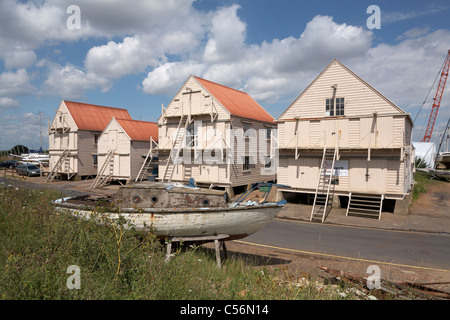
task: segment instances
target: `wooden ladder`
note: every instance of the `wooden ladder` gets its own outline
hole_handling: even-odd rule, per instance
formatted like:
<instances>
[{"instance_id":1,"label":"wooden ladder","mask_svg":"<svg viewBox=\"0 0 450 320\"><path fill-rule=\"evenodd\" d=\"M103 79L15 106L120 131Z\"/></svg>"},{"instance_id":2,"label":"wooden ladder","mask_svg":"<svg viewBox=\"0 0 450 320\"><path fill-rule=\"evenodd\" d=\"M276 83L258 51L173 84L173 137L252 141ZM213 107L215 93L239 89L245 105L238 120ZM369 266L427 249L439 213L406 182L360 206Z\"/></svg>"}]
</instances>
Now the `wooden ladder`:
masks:
<instances>
[{"instance_id":1,"label":"wooden ladder","mask_svg":"<svg viewBox=\"0 0 450 320\"><path fill-rule=\"evenodd\" d=\"M348 203L346 215L367 217L381 219L382 207L384 199L384 194L380 195L372 194L350 193Z\"/></svg>"},{"instance_id":2,"label":"wooden ladder","mask_svg":"<svg viewBox=\"0 0 450 320\"><path fill-rule=\"evenodd\" d=\"M103 186L107 183L111 181L114 171L113 173L114 167L114 156L115 150L109 150L106 159L96 177L90 187L90 189L92 189L99 188ZM109 173L105 174L105 172L109 167Z\"/></svg>"},{"instance_id":3,"label":"wooden ladder","mask_svg":"<svg viewBox=\"0 0 450 320\"><path fill-rule=\"evenodd\" d=\"M330 201L330 195L331 183L333 179L334 173L334 166L337 154L337 149L333 149L327 150L325 146L323 153L315 195L313 205L311 212L310 221L319 220L323 223L327 214L328 209Z\"/></svg>"},{"instance_id":4,"label":"wooden ladder","mask_svg":"<svg viewBox=\"0 0 450 320\"><path fill-rule=\"evenodd\" d=\"M64 160L64 172L67 173L67 180L70 180L71 177L75 175L75 173L70 166L70 158L69 158L66 156Z\"/></svg>"},{"instance_id":5,"label":"wooden ladder","mask_svg":"<svg viewBox=\"0 0 450 320\"><path fill-rule=\"evenodd\" d=\"M150 169L154 155L155 155L155 150L151 148L148 152L139 172L135 180L135 182L140 182L144 180L144 178L147 174L149 169Z\"/></svg>"},{"instance_id":6,"label":"wooden ladder","mask_svg":"<svg viewBox=\"0 0 450 320\"><path fill-rule=\"evenodd\" d=\"M49 173L46 178L45 182L52 182L61 170L63 163L65 164L66 162L67 157L69 156L70 152L69 150L64 150L62 154L55 165Z\"/></svg>"},{"instance_id":7,"label":"wooden ladder","mask_svg":"<svg viewBox=\"0 0 450 320\"><path fill-rule=\"evenodd\" d=\"M177 164L184 139L186 135L187 128L190 122L188 116L181 116L181 118L177 130L177 132L174 143L166 163L164 172L162 176L162 182L166 181L171 182L175 165Z\"/></svg>"}]
</instances>

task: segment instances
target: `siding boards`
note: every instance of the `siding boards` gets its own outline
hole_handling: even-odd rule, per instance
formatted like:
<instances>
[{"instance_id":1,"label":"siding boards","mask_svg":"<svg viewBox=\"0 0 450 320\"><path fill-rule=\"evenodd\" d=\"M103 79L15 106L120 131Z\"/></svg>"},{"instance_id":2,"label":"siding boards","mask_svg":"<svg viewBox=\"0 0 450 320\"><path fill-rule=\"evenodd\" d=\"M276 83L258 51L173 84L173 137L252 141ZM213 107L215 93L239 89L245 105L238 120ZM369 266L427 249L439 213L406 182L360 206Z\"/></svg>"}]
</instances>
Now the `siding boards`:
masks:
<instances>
[{"instance_id":1,"label":"siding boards","mask_svg":"<svg viewBox=\"0 0 450 320\"><path fill-rule=\"evenodd\" d=\"M360 147L360 119L358 118L349 119L348 142L350 148Z\"/></svg>"},{"instance_id":2,"label":"siding boards","mask_svg":"<svg viewBox=\"0 0 450 320\"><path fill-rule=\"evenodd\" d=\"M298 143L299 147L309 147L310 133L310 122L308 121L298 121L297 124L298 125L297 134Z\"/></svg>"},{"instance_id":3,"label":"siding boards","mask_svg":"<svg viewBox=\"0 0 450 320\"><path fill-rule=\"evenodd\" d=\"M94 144L94 134L100 134L99 132L83 131L78 131L79 140L78 141L78 160L77 158L78 166L77 171L78 175L82 176L95 175L97 174L97 169L94 165L93 155L97 154L97 144Z\"/></svg>"},{"instance_id":4,"label":"siding boards","mask_svg":"<svg viewBox=\"0 0 450 320\"><path fill-rule=\"evenodd\" d=\"M288 177L289 179L289 175L288 171L289 167L288 165L289 161L287 158L280 158L279 161L279 166L277 172L277 182L280 184L293 186L289 183Z\"/></svg>"},{"instance_id":5,"label":"siding boards","mask_svg":"<svg viewBox=\"0 0 450 320\"><path fill-rule=\"evenodd\" d=\"M349 116L355 115L370 114L374 112L385 113L399 112L399 110L389 103L378 93L350 72L341 64L337 61L333 61L327 68L299 97L278 120L292 119L296 116L305 117L321 117L325 116L325 105L326 99L333 97L333 89L330 87L337 83L336 97L345 97L345 114Z\"/></svg>"},{"instance_id":6,"label":"siding boards","mask_svg":"<svg viewBox=\"0 0 450 320\"><path fill-rule=\"evenodd\" d=\"M386 174L387 160L374 160L368 161L360 159L351 159L349 164L350 168L350 181L351 187L354 192L361 192L374 193L381 194L386 193Z\"/></svg>"},{"instance_id":7,"label":"siding boards","mask_svg":"<svg viewBox=\"0 0 450 320\"><path fill-rule=\"evenodd\" d=\"M387 163L387 180L386 191L389 193L402 193L403 191L403 169L404 167L401 162L400 162L396 160L388 160Z\"/></svg>"},{"instance_id":8,"label":"siding boards","mask_svg":"<svg viewBox=\"0 0 450 320\"><path fill-rule=\"evenodd\" d=\"M360 147L363 148L369 148L369 145L373 147L373 118L361 118L360 121Z\"/></svg>"},{"instance_id":9,"label":"siding boards","mask_svg":"<svg viewBox=\"0 0 450 320\"><path fill-rule=\"evenodd\" d=\"M376 124L375 140L374 143L375 147L390 148L394 147L393 128L394 126L393 121L393 117L377 117Z\"/></svg>"},{"instance_id":10,"label":"siding boards","mask_svg":"<svg viewBox=\"0 0 450 320\"><path fill-rule=\"evenodd\" d=\"M309 123L309 146L312 147L321 147L322 146L321 137L321 124L320 120L311 120Z\"/></svg>"},{"instance_id":11,"label":"siding boards","mask_svg":"<svg viewBox=\"0 0 450 320\"><path fill-rule=\"evenodd\" d=\"M393 120L393 127L394 125L393 132L393 142L396 147L403 147L401 146L405 143L404 140L404 119L401 117L394 117Z\"/></svg>"},{"instance_id":12,"label":"siding boards","mask_svg":"<svg viewBox=\"0 0 450 320\"><path fill-rule=\"evenodd\" d=\"M191 115L198 115L202 114L206 115L210 115L212 110L218 114L218 120L230 119L230 115L228 111L220 105L220 103L206 91L194 77L189 77L188 79L169 104L165 110L165 117L178 117L182 114L187 115L191 109ZM192 89L193 94L184 94L186 86Z\"/></svg>"}]
</instances>

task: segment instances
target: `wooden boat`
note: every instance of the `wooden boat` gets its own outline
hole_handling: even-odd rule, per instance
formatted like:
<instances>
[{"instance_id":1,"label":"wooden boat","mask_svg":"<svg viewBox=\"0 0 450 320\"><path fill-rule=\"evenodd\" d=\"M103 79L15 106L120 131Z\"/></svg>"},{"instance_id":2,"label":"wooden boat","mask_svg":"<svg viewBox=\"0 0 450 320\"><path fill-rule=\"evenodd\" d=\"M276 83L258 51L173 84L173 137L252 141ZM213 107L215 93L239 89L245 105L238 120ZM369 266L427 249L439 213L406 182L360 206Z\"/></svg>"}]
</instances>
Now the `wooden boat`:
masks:
<instances>
[{"instance_id":1,"label":"wooden boat","mask_svg":"<svg viewBox=\"0 0 450 320\"><path fill-rule=\"evenodd\" d=\"M450 181L450 170L440 170L436 169L434 170L430 170L430 173L436 177L443 180Z\"/></svg>"},{"instance_id":2,"label":"wooden boat","mask_svg":"<svg viewBox=\"0 0 450 320\"><path fill-rule=\"evenodd\" d=\"M450 152L440 152L437 157L436 159L436 163L439 163L445 166L445 168L450 169Z\"/></svg>"},{"instance_id":3,"label":"wooden boat","mask_svg":"<svg viewBox=\"0 0 450 320\"><path fill-rule=\"evenodd\" d=\"M273 184L259 184L234 202L230 202L225 191L216 190L166 183L144 181L120 188L116 195L112 197L103 197L87 196L63 198L55 201L56 210L69 212L80 217L96 219L105 215L111 219L125 218L133 228L149 229L160 238L175 237L201 237L219 235L226 235L225 241L243 238L259 230L278 214L286 202L285 200L278 202L266 202ZM260 186L260 201L249 201L247 196L258 188Z\"/></svg>"},{"instance_id":4,"label":"wooden boat","mask_svg":"<svg viewBox=\"0 0 450 320\"><path fill-rule=\"evenodd\" d=\"M426 173L426 174L432 178L437 178L443 180L450 181L450 170L429 169L426 168L416 168L417 171Z\"/></svg>"}]
</instances>

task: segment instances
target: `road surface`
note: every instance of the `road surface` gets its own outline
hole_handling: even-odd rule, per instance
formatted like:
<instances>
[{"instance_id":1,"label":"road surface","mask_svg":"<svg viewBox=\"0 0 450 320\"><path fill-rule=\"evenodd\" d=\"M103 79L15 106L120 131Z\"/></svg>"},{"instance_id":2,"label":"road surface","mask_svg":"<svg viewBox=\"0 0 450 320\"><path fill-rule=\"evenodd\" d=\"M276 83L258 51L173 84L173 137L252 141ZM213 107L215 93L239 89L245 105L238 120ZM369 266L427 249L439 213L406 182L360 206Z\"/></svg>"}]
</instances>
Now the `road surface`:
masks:
<instances>
[{"instance_id":1,"label":"road surface","mask_svg":"<svg viewBox=\"0 0 450 320\"><path fill-rule=\"evenodd\" d=\"M415 232L407 232L351 227L275 219L258 232L246 238L240 242L279 248L309 254L327 255L332 257L358 259L369 261L427 268L432 268L450 271L450 236Z\"/></svg>"}]
</instances>

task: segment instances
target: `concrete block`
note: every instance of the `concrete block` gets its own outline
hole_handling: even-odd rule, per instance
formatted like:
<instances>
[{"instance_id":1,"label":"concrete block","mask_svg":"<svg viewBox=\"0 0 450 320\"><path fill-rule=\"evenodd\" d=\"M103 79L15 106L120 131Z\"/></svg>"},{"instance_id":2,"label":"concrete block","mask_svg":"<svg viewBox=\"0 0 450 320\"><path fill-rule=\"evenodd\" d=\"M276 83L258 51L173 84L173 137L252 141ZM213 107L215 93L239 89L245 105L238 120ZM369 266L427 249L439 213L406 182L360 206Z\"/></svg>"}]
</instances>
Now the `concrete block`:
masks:
<instances>
[{"instance_id":1,"label":"concrete block","mask_svg":"<svg viewBox=\"0 0 450 320\"><path fill-rule=\"evenodd\" d=\"M409 208L411 203L412 197L411 193L410 193L402 200L396 200L395 206L394 209L394 214L397 215L403 215L405 216L409 214Z\"/></svg>"}]
</instances>

